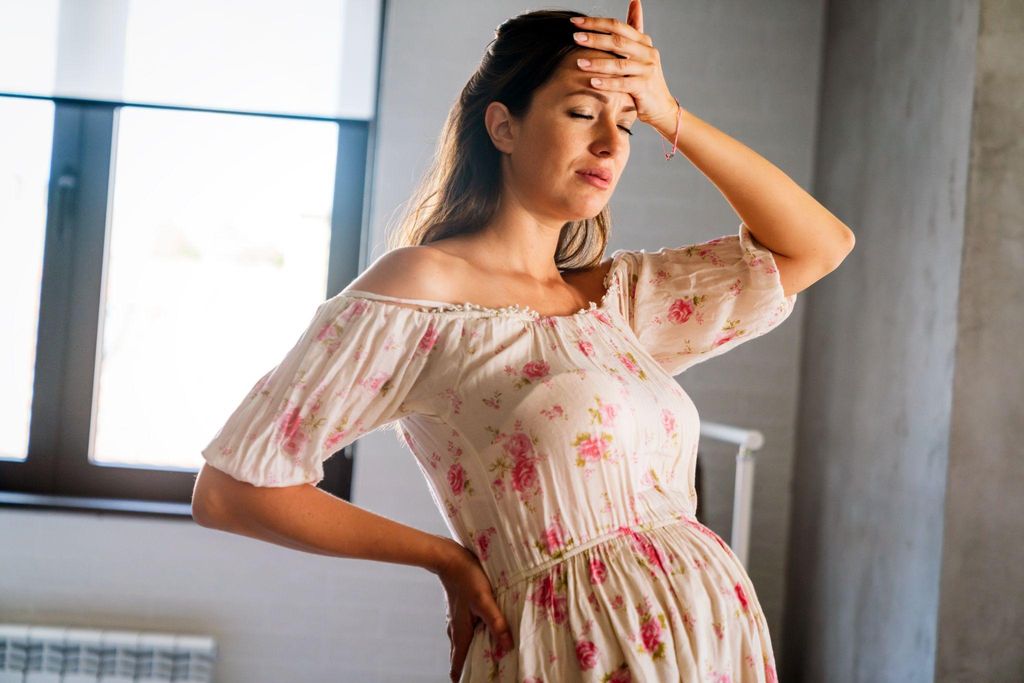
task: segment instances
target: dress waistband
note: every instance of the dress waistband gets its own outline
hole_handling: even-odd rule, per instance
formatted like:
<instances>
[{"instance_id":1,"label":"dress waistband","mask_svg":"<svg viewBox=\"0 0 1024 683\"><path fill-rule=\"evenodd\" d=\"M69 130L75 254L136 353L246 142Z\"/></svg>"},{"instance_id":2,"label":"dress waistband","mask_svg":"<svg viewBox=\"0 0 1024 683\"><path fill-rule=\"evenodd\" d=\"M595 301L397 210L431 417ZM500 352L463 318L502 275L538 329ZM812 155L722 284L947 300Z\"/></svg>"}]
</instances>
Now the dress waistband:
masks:
<instances>
[{"instance_id":1,"label":"dress waistband","mask_svg":"<svg viewBox=\"0 0 1024 683\"><path fill-rule=\"evenodd\" d=\"M495 592L499 593L509 589L515 585L545 572L552 567L588 549L606 542L617 537L650 531L665 526L682 523L685 519L691 516L683 511L676 516L654 520L634 526L621 526L613 530L595 536L567 550L558 556L519 571L509 576L507 581L500 586L495 588Z\"/></svg>"}]
</instances>

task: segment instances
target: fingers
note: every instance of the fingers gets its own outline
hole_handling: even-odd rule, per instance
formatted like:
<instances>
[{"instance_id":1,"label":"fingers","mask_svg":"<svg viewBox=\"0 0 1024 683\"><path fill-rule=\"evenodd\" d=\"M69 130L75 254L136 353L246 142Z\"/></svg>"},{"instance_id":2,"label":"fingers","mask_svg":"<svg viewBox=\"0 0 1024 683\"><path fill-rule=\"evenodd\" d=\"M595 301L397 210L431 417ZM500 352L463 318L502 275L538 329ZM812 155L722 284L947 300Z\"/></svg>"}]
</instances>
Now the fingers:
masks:
<instances>
[{"instance_id":1,"label":"fingers","mask_svg":"<svg viewBox=\"0 0 1024 683\"><path fill-rule=\"evenodd\" d=\"M580 69L586 72L593 73L600 73L612 75L638 75L644 72L646 66L637 60L607 59L591 59L586 63L581 63L577 58L577 64Z\"/></svg>"},{"instance_id":2,"label":"fingers","mask_svg":"<svg viewBox=\"0 0 1024 683\"><path fill-rule=\"evenodd\" d=\"M643 33L643 14L640 0L630 0L629 7L627 14L627 23L632 26L638 31Z\"/></svg>"},{"instance_id":3,"label":"fingers","mask_svg":"<svg viewBox=\"0 0 1024 683\"><path fill-rule=\"evenodd\" d=\"M497 604L492 600L485 604L483 619L487 625L491 633L492 645L500 645L502 651L507 651L512 649L514 645L511 630L507 621Z\"/></svg>"},{"instance_id":4,"label":"fingers","mask_svg":"<svg viewBox=\"0 0 1024 683\"><path fill-rule=\"evenodd\" d=\"M473 636L474 626L469 615L460 618L456 618L450 627L452 643L452 651L449 676L452 683L458 683Z\"/></svg>"},{"instance_id":5,"label":"fingers","mask_svg":"<svg viewBox=\"0 0 1024 683\"><path fill-rule=\"evenodd\" d=\"M633 49L627 41L621 39L627 38L641 45L649 47L653 45L652 38L631 25L616 18L606 17L583 16L570 18L571 22L587 33L586 40L580 42L580 38L575 38L582 46L612 51L633 56L640 56L639 50Z\"/></svg>"}]
</instances>

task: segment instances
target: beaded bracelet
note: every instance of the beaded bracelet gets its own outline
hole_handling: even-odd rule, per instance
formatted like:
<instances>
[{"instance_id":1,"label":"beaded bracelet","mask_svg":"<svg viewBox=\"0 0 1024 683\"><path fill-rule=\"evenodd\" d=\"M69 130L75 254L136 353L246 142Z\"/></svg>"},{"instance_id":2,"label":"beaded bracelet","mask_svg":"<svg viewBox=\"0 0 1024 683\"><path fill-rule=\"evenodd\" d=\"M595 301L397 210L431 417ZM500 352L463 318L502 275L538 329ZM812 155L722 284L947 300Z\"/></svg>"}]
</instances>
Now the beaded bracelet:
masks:
<instances>
[{"instance_id":1,"label":"beaded bracelet","mask_svg":"<svg viewBox=\"0 0 1024 683\"><path fill-rule=\"evenodd\" d=\"M679 128L681 123L682 109L680 104L677 98L673 98L676 102L678 108L676 125L674 137L673 146L671 153L665 153L666 160L670 160L675 154L677 150L676 144L677 144ZM662 143L663 149L664 147L664 143Z\"/></svg>"}]
</instances>

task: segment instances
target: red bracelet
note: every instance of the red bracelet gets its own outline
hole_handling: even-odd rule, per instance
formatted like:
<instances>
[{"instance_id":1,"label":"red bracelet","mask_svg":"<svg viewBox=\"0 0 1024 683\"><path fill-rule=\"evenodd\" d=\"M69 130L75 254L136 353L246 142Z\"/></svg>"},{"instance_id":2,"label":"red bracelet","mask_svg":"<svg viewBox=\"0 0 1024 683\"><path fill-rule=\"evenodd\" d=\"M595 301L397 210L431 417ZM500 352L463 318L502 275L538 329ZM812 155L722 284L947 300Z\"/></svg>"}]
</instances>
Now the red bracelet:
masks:
<instances>
[{"instance_id":1,"label":"red bracelet","mask_svg":"<svg viewBox=\"0 0 1024 683\"><path fill-rule=\"evenodd\" d=\"M670 160L675 154L677 150L676 144L677 144L679 128L681 123L682 109L677 98L673 98L676 102L678 108L676 125L674 137L673 146L671 153L665 153L666 160ZM664 143L661 144L664 148Z\"/></svg>"}]
</instances>

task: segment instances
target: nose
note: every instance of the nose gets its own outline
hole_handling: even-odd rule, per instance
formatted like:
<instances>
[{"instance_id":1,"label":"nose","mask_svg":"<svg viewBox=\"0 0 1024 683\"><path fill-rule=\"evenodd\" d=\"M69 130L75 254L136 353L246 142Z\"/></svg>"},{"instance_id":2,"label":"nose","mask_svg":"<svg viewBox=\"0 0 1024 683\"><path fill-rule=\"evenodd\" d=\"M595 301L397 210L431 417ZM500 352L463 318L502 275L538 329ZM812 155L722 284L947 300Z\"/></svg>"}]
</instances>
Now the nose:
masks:
<instances>
[{"instance_id":1,"label":"nose","mask_svg":"<svg viewBox=\"0 0 1024 683\"><path fill-rule=\"evenodd\" d=\"M629 135L620 130L617 121L611 120L599 126L599 133L591 144L593 151L597 154L604 154L612 156L617 156L621 154L628 144L628 140L622 138Z\"/></svg>"}]
</instances>

